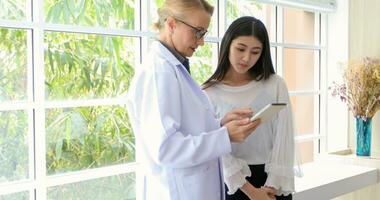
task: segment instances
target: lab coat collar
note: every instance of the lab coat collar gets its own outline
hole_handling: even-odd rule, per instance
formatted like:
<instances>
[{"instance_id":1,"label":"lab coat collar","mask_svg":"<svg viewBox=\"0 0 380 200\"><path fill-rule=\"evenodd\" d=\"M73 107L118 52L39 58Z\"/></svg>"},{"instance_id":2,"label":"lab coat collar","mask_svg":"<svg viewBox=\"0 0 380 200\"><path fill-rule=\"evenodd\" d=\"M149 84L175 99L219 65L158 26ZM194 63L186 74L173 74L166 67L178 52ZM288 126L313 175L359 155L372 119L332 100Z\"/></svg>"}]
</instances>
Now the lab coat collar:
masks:
<instances>
[{"instance_id":1,"label":"lab coat collar","mask_svg":"<svg viewBox=\"0 0 380 200\"><path fill-rule=\"evenodd\" d=\"M160 56L164 58L170 62L171 63L177 66L180 65L184 68L184 66L182 64L162 43L158 41L154 41L152 44L153 50Z\"/></svg>"},{"instance_id":2,"label":"lab coat collar","mask_svg":"<svg viewBox=\"0 0 380 200\"><path fill-rule=\"evenodd\" d=\"M206 94L205 93L195 81L191 76L183 65L166 47L158 41L154 41L152 45L153 49L160 57L164 58L169 62L176 66L184 77L188 83L188 84L198 97L198 99L203 106L208 110L210 109L211 105L209 100Z\"/></svg>"},{"instance_id":3,"label":"lab coat collar","mask_svg":"<svg viewBox=\"0 0 380 200\"><path fill-rule=\"evenodd\" d=\"M170 47L163 42L158 40L159 44L160 43L168 49L182 64L186 69L188 72L189 74L190 72L189 59L183 56L173 48Z\"/></svg>"}]
</instances>

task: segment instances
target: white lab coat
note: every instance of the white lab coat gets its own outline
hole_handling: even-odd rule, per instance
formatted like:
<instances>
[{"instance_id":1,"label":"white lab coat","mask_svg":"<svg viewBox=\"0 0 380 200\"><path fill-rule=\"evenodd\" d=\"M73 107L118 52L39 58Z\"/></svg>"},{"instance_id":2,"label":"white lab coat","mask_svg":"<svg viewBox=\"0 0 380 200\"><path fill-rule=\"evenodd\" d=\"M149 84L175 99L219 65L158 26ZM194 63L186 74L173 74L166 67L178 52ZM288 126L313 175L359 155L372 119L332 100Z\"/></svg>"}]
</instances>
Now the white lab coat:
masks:
<instances>
[{"instance_id":1,"label":"white lab coat","mask_svg":"<svg viewBox=\"0 0 380 200\"><path fill-rule=\"evenodd\" d=\"M216 119L208 98L174 55L160 43L156 41L153 45L147 61L137 69L129 90L127 107L132 126L137 140L142 147L142 154L141 159L145 168L144 191L144 200L224 200L224 187L221 167L220 156L230 152L231 146L226 127L220 127L220 121Z\"/></svg>"}]
</instances>

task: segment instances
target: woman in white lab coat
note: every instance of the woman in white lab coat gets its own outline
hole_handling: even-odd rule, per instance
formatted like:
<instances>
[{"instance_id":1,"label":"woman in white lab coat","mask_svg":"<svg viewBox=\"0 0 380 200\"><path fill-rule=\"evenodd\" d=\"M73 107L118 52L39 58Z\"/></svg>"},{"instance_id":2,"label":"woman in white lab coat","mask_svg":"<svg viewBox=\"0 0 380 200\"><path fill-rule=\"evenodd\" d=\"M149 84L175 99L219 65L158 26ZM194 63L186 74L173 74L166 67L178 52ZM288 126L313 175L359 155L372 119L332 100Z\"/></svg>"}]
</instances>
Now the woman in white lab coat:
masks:
<instances>
[{"instance_id":1,"label":"woman in white lab coat","mask_svg":"<svg viewBox=\"0 0 380 200\"><path fill-rule=\"evenodd\" d=\"M205 82L204 87L215 108L216 114L222 116L232 108L246 106L250 107L257 111L271 103L286 103L287 107L279 112L276 116L258 126L256 130L242 144L232 144L232 153L222 156L223 163L224 179L228 189L227 200L248 200L252 197L246 192L256 187L265 191L273 198L280 200L290 200L294 191L294 175L293 171L294 157L294 135L292 113L288 91L285 81L280 76L276 75L271 61L270 48L267 30L262 22L256 18L247 16L236 19L227 30L222 40L218 66L214 74Z\"/></svg>"},{"instance_id":2,"label":"woman in white lab coat","mask_svg":"<svg viewBox=\"0 0 380 200\"><path fill-rule=\"evenodd\" d=\"M191 57L198 46L204 43L203 38L208 28L213 9L205 0L166 0L162 8L158 10L159 20L155 25L159 31L159 39L152 44L148 58L141 66L136 68L136 73L129 89L127 107L130 120L138 143L141 147L141 154L138 158L145 168L144 173L144 199L151 200L219 200L224 199L224 190L222 173L219 157L231 151L231 142L242 142L258 125L259 121L252 122L248 119L252 114L252 109L237 109L230 112L220 120L216 119L208 98L188 73L189 67L187 57Z\"/></svg>"}]
</instances>

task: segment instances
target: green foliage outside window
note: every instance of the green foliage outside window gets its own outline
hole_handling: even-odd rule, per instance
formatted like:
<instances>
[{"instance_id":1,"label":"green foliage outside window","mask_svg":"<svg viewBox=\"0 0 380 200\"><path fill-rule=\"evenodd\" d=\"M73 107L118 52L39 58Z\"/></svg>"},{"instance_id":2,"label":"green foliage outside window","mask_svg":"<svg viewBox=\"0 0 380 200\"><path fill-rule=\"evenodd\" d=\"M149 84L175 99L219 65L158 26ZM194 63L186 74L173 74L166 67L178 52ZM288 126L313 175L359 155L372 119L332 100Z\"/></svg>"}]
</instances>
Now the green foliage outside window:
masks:
<instances>
[{"instance_id":1,"label":"green foliage outside window","mask_svg":"<svg viewBox=\"0 0 380 200\"><path fill-rule=\"evenodd\" d=\"M92 1L84 0L45 0L44 3L46 16L45 21L51 23L64 24L88 26L97 26L114 28L131 29L135 29L135 24L134 22L135 18L134 14L135 0L90 0Z\"/></svg>"},{"instance_id":2,"label":"green foliage outside window","mask_svg":"<svg viewBox=\"0 0 380 200\"><path fill-rule=\"evenodd\" d=\"M130 37L102 36L82 34L51 32L46 31L44 40L45 64L45 92L46 100L55 100L105 98L111 98L125 95L134 72L132 67L135 63L135 45L137 40ZM47 174L54 174L134 161L135 157L135 140L130 126L126 109L122 106L106 106L84 107L46 110L46 152ZM132 29L134 25L134 1L86 1L84 6L82 1L64 1L51 2L53 1L44 1L48 14L46 18L47 22L62 23L70 23L93 26L104 26L109 25L120 28ZM26 31L0 28L0 65L0 96L0 101L27 100L26 66L27 54ZM0 169L0 181L10 181L28 178L28 140L27 135L28 117L24 112L16 112L1 112L0 125L1 132L0 141L0 154L5 156L1 156ZM35 66L34 70L44 70L39 66ZM21 8L16 13L26 13ZM66 7L71 2L74 7ZM58 12L49 12L53 9ZM5 4L1 1L0 6ZM113 11L114 15L110 15Z\"/></svg>"},{"instance_id":3,"label":"green foliage outside window","mask_svg":"<svg viewBox=\"0 0 380 200\"><path fill-rule=\"evenodd\" d=\"M45 55L46 99L83 99L117 97L125 94L134 71L132 66L135 60L134 53L134 39L125 37L117 37L82 34L47 32L45 36ZM125 108L118 106L100 106L96 107L86 107L48 110L46 114L47 170L48 174L52 174L129 162L135 160L134 139ZM121 0L107 1L77 1L63 0L61 1L47 1L44 8L48 10L46 20L53 23L62 23L95 26L115 27L132 29L134 25L134 2Z\"/></svg>"},{"instance_id":4,"label":"green foliage outside window","mask_svg":"<svg viewBox=\"0 0 380 200\"><path fill-rule=\"evenodd\" d=\"M129 82L132 77L134 72L132 66L135 61L134 51L135 39L128 37L119 37L101 36L86 34L60 33L51 32L45 33L45 56L46 98L50 100L59 99L84 99L114 97L125 94L129 86Z\"/></svg>"},{"instance_id":5,"label":"green foliage outside window","mask_svg":"<svg viewBox=\"0 0 380 200\"><path fill-rule=\"evenodd\" d=\"M0 114L0 183L10 181L23 179L28 178L29 173L28 172L28 147L27 124L27 116L26 112L22 111L2 111Z\"/></svg>"},{"instance_id":6,"label":"green foliage outside window","mask_svg":"<svg viewBox=\"0 0 380 200\"><path fill-rule=\"evenodd\" d=\"M29 200L29 193L27 192L18 192L20 193L15 193L4 195L0 195L0 200Z\"/></svg>"},{"instance_id":7,"label":"green foliage outside window","mask_svg":"<svg viewBox=\"0 0 380 200\"><path fill-rule=\"evenodd\" d=\"M252 13L252 11L257 10L255 9L262 10L262 4L254 0L227 0L227 7L226 5L227 11L227 18L232 20L232 21L239 17L250 14L253 16L256 13Z\"/></svg>"},{"instance_id":8,"label":"green foliage outside window","mask_svg":"<svg viewBox=\"0 0 380 200\"><path fill-rule=\"evenodd\" d=\"M11 20L21 20L26 18L26 0L0 0L0 19Z\"/></svg>"},{"instance_id":9,"label":"green foliage outside window","mask_svg":"<svg viewBox=\"0 0 380 200\"><path fill-rule=\"evenodd\" d=\"M26 64L27 60L26 41L27 36L27 32L23 30L11 29L0 28L0 94L0 101L22 100L26 100L27 96L26 92L27 86L27 78L26 74L27 68Z\"/></svg>"},{"instance_id":10,"label":"green foliage outside window","mask_svg":"<svg viewBox=\"0 0 380 200\"><path fill-rule=\"evenodd\" d=\"M191 72L192 77L196 80L196 82L200 85L206 81L212 74L214 70L213 70L215 66L213 68L212 63L213 56L216 57L216 55L213 55L213 45L217 45L215 44L209 43L205 43L205 45L203 46L198 47L198 49L190 60Z\"/></svg>"},{"instance_id":11,"label":"green foliage outside window","mask_svg":"<svg viewBox=\"0 0 380 200\"><path fill-rule=\"evenodd\" d=\"M49 109L47 112L46 130L47 152L46 158L48 174L52 174L78 170L134 161L135 157L135 141L134 136L131 131L127 113L125 108L121 106L98 106L96 107L87 107L56 109Z\"/></svg>"},{"instance_id":12,"label":"green foliage outside window","mask_svg":"<svg viewBox=\"0 0 380 200\"><path fill-rule=\"evenodd\" d=\"M28 116L26 112L18 110L16 111L0 111L0 183L10 181L25 179L29 177L28 164L29 159L28 154L28 137L27 133L28 129ZM26 73L27 69L26 63L27 59L26 43L27 37L27 32L24 30L0 28L0 102L22 101L27 100L27 77Z\"/></svg>"},{"instance_id":13,"label":"green foliage outside window","mask_svg":"<svg viewBox=\"0 0 380 200\"><path fill-rule=\"evenodd\" d=\"M159 8L163 5L164 1L165 0L155 0L156 7Z\"/></svg>"}]
</instances>

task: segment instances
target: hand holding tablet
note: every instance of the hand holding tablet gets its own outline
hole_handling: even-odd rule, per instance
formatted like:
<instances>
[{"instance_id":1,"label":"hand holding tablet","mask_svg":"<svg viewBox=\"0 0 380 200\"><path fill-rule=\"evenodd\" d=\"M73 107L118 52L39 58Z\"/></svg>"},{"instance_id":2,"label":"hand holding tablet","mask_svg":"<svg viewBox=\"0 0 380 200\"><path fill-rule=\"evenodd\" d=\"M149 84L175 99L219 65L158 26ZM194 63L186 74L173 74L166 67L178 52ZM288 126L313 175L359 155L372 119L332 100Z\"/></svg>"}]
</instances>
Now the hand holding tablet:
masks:
<instances>
[{"instance_id":1,"label":"hand holding tablet","mask_svg":"<svg viewBox=\"0 0 380 200\"><path fill-rule=\"evenodd\" d=\"M255 114L250 120L253 121L259 118L261 119L261 123L262 123L268 120L281 110L286 107L287 104L285 103L272 103L267 105Z\"/></svg>"}]
</instances>

